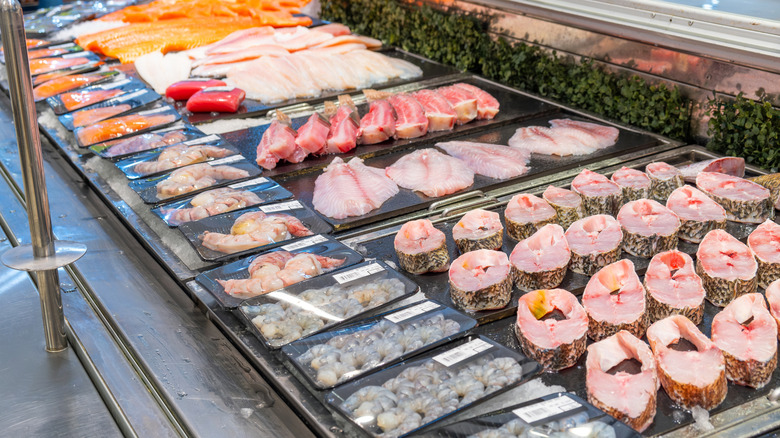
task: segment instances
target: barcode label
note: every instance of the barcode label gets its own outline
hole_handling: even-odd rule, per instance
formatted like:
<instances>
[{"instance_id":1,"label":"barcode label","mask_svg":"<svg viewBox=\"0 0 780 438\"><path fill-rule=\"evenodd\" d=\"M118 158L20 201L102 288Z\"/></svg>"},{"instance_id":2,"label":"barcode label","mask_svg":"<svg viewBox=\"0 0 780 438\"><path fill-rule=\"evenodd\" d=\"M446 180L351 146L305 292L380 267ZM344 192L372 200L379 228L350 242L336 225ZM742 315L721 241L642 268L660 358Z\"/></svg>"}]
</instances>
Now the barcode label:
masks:
<instances>
[{"instance_id":1,"label":"barcode label","mask_svg":"<svg viewBox=\"0 0 780 438\"><path fill-rule=\"evenodd\" d=\"M429 301L425 301L425 302L398 312L386 316L384 319L388 320L395 323L401 322L409 319L413 317L441 307L441 306L433 302Z\"/></svg>"},{"instance_id":2,"label":"barcode label","mask_svg":"<svg viewBox=\"0 0 780 438\"><path fill-rule=\"evenodd\" d=\"M119 97L114 100L117 102L124 102L131 99L141 96L145 94L150 90L139 90L129 94Z\"/></svg>"},{"instance_id":3,"label":"barcode label","mask_svg":"<svg viewBox=\"0 0 780 438\"><path fill-rule=\"evenodd\" d=\"M167 111L169 110L169 107L162 107L154 109L137 113L139 115L149 115Z\"/></svg>"},{"instance_id":4,"label":"barcode label","mask_svg":"<svg viewBox=\"0 0 780 438\"><path fill-rule=\"evenodd\" d=\"M487 350L493 347L493 345L481 339L476 339L447 352L434 356L433 359L446 367L454 365L479 353Z\"/></svg>"},{"instance_id":5,"label":"barcode label","mask_svg":"<svg viewBox=\"0 0 780 438\"><path fill-rule=\"evenodd\" d=\"M515 409L513 413L529 424L565 412L578 408L582 405L567 396L563 396L545 401L521 408Z\"/></svg>"},{"instance_id":6,"label":"barcode label","mask_svg":"<svg viewBox=\"0 0 780 438\"><path fill-rule=\"evenodd\" d=\"M182 143L188 146L196 145L205 143L217 140L220 138L218 135L214 134L208 136L195 139L184 142Z\"/></svg>"},{"instance_id":7,"label":"barcode label","mask_svg":"<svg viewBox=\"0 0 780 438\"><path fill-rule=\"evenodd\" d=\"M216 160L209 162L210 165L214 166L224 164L233 163L239 161L243 159L243 156L239 155L236 155L232 156Z\"/></svg>"},{"instance_id":8,"label":"barcode label","mask_svg":"<svg viewBox=\"0 0 780 438\"><path fill-rule=\"evenodd\" d=\"M263 206L259 207L262 212L267 213L277 212L303 208L303 205L298 201L292 201L288 202Z\"/></svg>"},{"instance_id":9,"label":"barcode label","mask_svg":"<svg viewBox=\"0 0 780 438\"><path fill-rule=\"evenodd\" d=\"M66 59L79 57L83 57L88 56L90 52L85 52L81 51L83 52L79 52L67 54L61 56L62 59Z\"/></svg>"},{"instance_id":10,"label":"barcode label","mask_svg":"<svg viewBox=\"0 0 780 438\"><path fill-rule=\"evenodd\" d=\"M131 79L125 79L120 81L95 87L102 90L108 90L120 87L131 82Z\"/></svg>"},{"instance_id":11,"label":"barcode label","mask_svg":"<svg viewBox=\"0 0 780 438\"><path fill-rule=\"evenodd\" d=\"M304 248L320 243L327 241L327 238L321 235L317 235L312 237L295 242L281 247L284 251L291 251Z\"/></svg>"},{"instance_id":12,"label":"barcode label","mask_svg":"<svg viewBox=\"0 0 780 438\"><path fill-rule=\"evenodd\" d=\"M218 86L216 87L209 87L202 90L204 92L227 92L231 91L235 89L235 87L227 86Z\"/></svg>"},{"instance_id":13,"label":"barcode label","mask_svg":"<svg viewBox=\"0 0 780 438\"><path fill-rule=\"evenodd\" d=\"M380 272L384 271L384 269L381 265L374 263L364 266L345 272L333 275L333 277L339 284L343 284L352 281Z\"/></svg>"},{"instance_id":14,"label":"barcode label","mask_svg":"<svg viewBox=\"0 0 780 438\"><path fill-rule=\"evenodd\" d=\"M268 179L263 177L259 177L261 178L258 178L235 184L229 185L230 188L240 188L261 184L269 181L268 180Z\"/></svg>"},{"instance_id":15,"label":"barcode label","mask_svg":"<svg viewBox=\"0 0 780 438\"><path fill-rule=\"evenodd\" d=\"M69 43L68 43L57 45L50 46L46 49L54 49L67 48L75 46L75 44L71 42Z\"/></svg>"}]
</instances>

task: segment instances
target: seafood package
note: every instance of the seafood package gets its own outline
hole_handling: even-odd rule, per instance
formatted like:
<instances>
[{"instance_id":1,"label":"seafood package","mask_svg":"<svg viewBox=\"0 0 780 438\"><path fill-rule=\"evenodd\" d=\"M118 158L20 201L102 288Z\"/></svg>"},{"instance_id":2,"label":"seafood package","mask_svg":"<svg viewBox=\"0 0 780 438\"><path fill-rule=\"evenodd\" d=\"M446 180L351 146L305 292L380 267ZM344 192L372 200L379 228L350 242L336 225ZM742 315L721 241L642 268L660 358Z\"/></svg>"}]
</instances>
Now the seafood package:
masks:
<instances>
[{"instance_id":1,"label":"seafood package","mask_svg":"<svg viewBox=\"0 0 780 438\"><path fill-rule=\"evenodd\" d=\"M326 389L342 384L396 363L462 336L476 325L476 321L435 301L425 300L337 329L315 335L286 345L282 349L289 359L314 386L320 389Z\"/></svg>"},{"instance_id":2,"label":"seafood package","mask_svg":"<svg viewBox=\"0 0 780 438\"><path fill-rule=\"evenodd\" d=\"M146 107L161 99L161 96L152 90L148 89L140 89L93 105L88 108L81 109L58 117L61 124L71 131L77 128L88 126L106 119L123 115Z\"/></svg>"},{"instance_id":3,"label":"seafood package","mask_svg":"<svg viewBox=\"0 0 780 438\"><path fill-rule=\"evenodd\" d=\"M129 185L141 198L145 202L151 204L157 204L170 201L201 192L207 189L221 186L229 182L243 180L249 178L257 177L262 171L239 154L223 158L202 163L192 164L152 177L131 181Z\"/></svg>"},{"instance_id":4,"label":"seafood package","mask_svg":"<svg viewBox=\"0 0 780 438\"><path fill-rule=\"evenodd\" d=\"M196 250L202 259L209 261L218 261L268 249L296 239L316 234L329 234L333 229L316 214L296 200L266 205L237 212L231 212L182 224L178 227Z\"/></svg>"},{"instance_id":5,"label":"seafood package","mask_svg":"<svg viewBox=\"0 0 780 438\"><path fill-rule=\"evenodd\" d=\"M637 438L642 436L624 424L582 399L571 393L555 393L476 417L447 425L430 431L425 435L436 438L507 438L544 437L614 438Z\"/></svg>"},{"instance_id":6,"label":"seafood package","mask_svg":"<svg viewBox=\"0 0 780 438\"><path fill-rule=\"evenodd\" d=\"M92 62L82 65L78 65L67 69L59 70L48 73L38 75L32 79L33 85L36 87L45 83L50 82L56 79L61 80L65 77L70 76L78 76L98 70L102 66L103 66L105 62L100 61L96 62ZM45 90L50 90L59 88L62 84L59 80L52 85L56 85L53 87L46 87ZM36 101L42 100L34 91L34 95L36 96ZM47 97L62 92L58 92L41 97Z\"/></svg>"},{"instance_id":7,"label":"seafood package","mask_svg":"<svg viewBox=\"0 0 780 438\"><path fill-rule=\"evenodd\" d=\"M253 333L269 348L276 349L299 339L319 333L373 311L377 311L384 306L415 294L420 289L417 285L381 262L372 261L363 263L338 273L328 274L248 300L238 305L237 314L242 318Z\"/></svg>"},{"instance_id":8,"label":"seafood package","mask_svg":"<svg viewBox=\"0 0 780 438\"><path fill-rule=\"evenodd\" d=\"M117 159L140 152L153 150L181 143L187 145L201 144L206 140L200 140L204 138L212 138L191 125L186 125L182 123L177 123L176 125L127 138L123 138L106 142L89 147L91 151L104 158Z\"/></svg>"},{"instance_id":9,"label":"seafood package","mask_svg":"<svg viewBox=\"0 0 780 438\"><path fill-rule=\"evenodd\" d=\"M101 60L91 52L82 51L54 58L29 59L29 63L30 73L32 77L55 72L63 71L67 71L74 68L81 68L87 65L95 64Z\"/></svg>"},{"instance_id":10,"label":"seafood package","mask_svg":"<svg viewBox=\"0 0 780 438\"><path fill-rule=\"evenodd\" d=\"M70 91L92 86L109 81L121 78L120 73L116 71L106 71L87 74L79 74L65 75L51 79L47 81L37 83L33 90L33 94L35 102Z\"/></svg>"},{"instance_id":11,"label":"seafood package","mask_svg":"<svg viewBox=\"0 0 780 438\"><path fill-rule=\"evenodd\" d=\"M175 227L183 223L197 220L223 213L239 210L257 205L265 204L291 198L292 194L274 181L266 178L261 177L219 188L207 190L194 196L169 203L152 209L168 226Z\"/></svg>"},{"instance_id":12,"label":"seafood package","mask_svg":"<svg viewBox=\"0 0 780 438\"><path fill-rule=\"evenodd\" d=\"M146 85L136 78L116 77L110 82L99 85L92 85L78 90L66 92L47 98L47 103L52 109L56 115L61 115L84 108L139 90L146 88Z\"/></svg>"},{"instance_id":13,"label":"seafood package","mask_svg":"<svg viewBox=\"0 0 780 438\"><path fill-rule=\"evenodd\" d=\"M172 107L168 105L161 105L155 108L140 112L104 120L91 125L79 128L74 131L78 145L84 148L111 140L130 136L160 128L173 123L180 119L179 113Z\"/></svg>"},{"instance_id":14,"label":"seafood package","mask_svg":"<svg viewBox=\"0 0 780 438\"><path fill-rule=\"evenodd\" d=\"M148 177L185 166L238 155L238 151L218 135L214 134L185 142L148 151L141 152L115 162L116 166L124 173L127 178L132 180L144 177Z\"/></svg>"},{"instance_id":15,"label":"seafood package","mask_svg":"<svg viewBox=\"0 0 780 438\"><path fill-rule=\"evenodd\" d=\"M72 42L62 44L52 45L44 48L40 48L28 51L28 59L31 60L36 59L57 57L74 53L84 52L83 48ZM0 62L4 62L4 57L0 57Z\"/></svg>"},{"instance_id":16,"label":"seafood package","mask_svg":"<svg viewBox=\"0 0 780 438\"><path fill-rule=\"evenodd\" d=\"M245 300L281 289L287 290L290 286L338 269L342 269L361 262L363 258L356 252L331 237L322 235L316 235L287 244L262 254L242 259L199 274L195 279L215 296L222 306L233 309ZM289 292L275 295L273 296L288 296Z\"/></svg>"},{"instance_id":17,"label":"seafood package","mask_svg":"<svg viewBox=\"0 0 780 438\"><path fill-rule=\"evenodd\" d=\"M509 349L485 337L469 336L464 339L447 344L429 352L417 359L409 360L336 388L326 396L326 401L357 426L373 436L392 437L403 436L422 429L443 418L477 404L523 383L540 372L540 365L518 352Z\"/></svg>"}]
</instances>

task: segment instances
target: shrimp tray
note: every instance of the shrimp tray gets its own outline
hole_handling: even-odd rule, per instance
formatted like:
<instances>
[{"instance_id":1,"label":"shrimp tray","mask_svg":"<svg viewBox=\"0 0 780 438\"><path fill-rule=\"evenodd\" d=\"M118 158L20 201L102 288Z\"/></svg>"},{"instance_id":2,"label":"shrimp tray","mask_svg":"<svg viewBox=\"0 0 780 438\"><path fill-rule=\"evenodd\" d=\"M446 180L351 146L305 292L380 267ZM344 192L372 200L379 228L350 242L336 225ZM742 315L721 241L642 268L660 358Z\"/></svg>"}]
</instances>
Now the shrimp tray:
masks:
<instances>
[{"instance_id":1,"label":"shrimp tray","mask_svg":"<svg viewBox=\"0 0 780 438\"><path fill-rule=\"evenodd\" d=\"M116 97L70 113L59 116L59 120L67 129L72 131L79 126L75 126L77 121L82 123L80 126L87 126L92 123L100 121L110 117L116 117L146 108L161 99L161 96L152 90L148 89L140 89L135 91ZM95 115L88 116L89 112L94 113L94 110L103 109L114 108L114 110L108 117Z\"/></svg>"},{"instance_id":2,"label":"shrimp tray","mask_svg":"<svg viewBox=\"0 0 780 438\"><path fill-rule=\"evenodd\" d=\"M209 189L217 188L228 183L256 177L260 175L261 171L254 163L250 163L239 154L202 163L193 164L155 176L129 182L129 187L137 193L143 201L149 204L158 204L173 201L202 192Z\"/></svg>"},{"instance_id":3,"label":"shrimp tray","mask_svg":"<svg viewBox=\"0 0 780 438\"><path fill-rule=\"evenodd\" d=\"M295 285L325 273L346 268L363 261L363 257L330 236L316 235L283 246L256 256L247 257L205 272L197 276L196 280L214 295L224 308L235 308L249 298L271 291ZM301 262L306 264L300 269L297 264L294 269L287 264L293 256L303 256ZM243 282L250 279L261 279L252 283L257 285L257 290ZM275 275L286 268L285 277ZM253 278L249 275L252 268L258 276ZM235 293L231 294L225 290L232 287ZM260 263L256 268L254 263Z\"/></svg>"},{"instance_id":4,"label":"shrimp tray","mask_svg":"<svg viewBox=\"0 0 780 438\"><path fill-rule=\"evenodd\" d=\"M464 335L476 325L475 320L432 300L424 300L350 325L293 342L283 347L282 351L315 388L326 389L351 381L429 350ZM352 354L353 350L361 354Z\"/></svg>"},{"instance_id":5,"label":"shrimp tray","mask_svg":"<svg viewBox=\"0 0 780 438\"><path fill-rule=\"evenodd\" d=\"M374 261L363 263L337 273L327 274L247 300L232 310L268 349L277 349L289 343L357 319L364 315L381 309L385 306L415 294L418 290L417 285L401 276L386 265Z\"/></svg>"},{"instance_id":6,"label":"shrimp tray","mask_svg":"<svg viewBox=\"0 0 780 438\"><path fill-rule=\"evenodd\" d=\"M115 75L116 79L101 85L94 85L47 98L46 102L52 109L56 115L62 115L75 110L69 109L63 101L63 94L67 94L76 93L80 94L84 93L108 91L112 90L114 92L106 95L116 94L115 98L139 90L147 88L145 84L136 78L129 78L122 75L117 75L117 72L111 72ZM94 102L82 107L76 109L83 109L91 108L97 104L102 102L96 99Z\"/></svg>"},{"instance_id":7,"label":"shrimp tray","mask_svg":"<svg viewBox=\"0 0 780 438\"><path fill-rule=\"evenodd\" d=\"M326 400L351 422L373 436L405 436L415 432L429 431L432 424L453 414L461 412L523 383L539 373L541 366L521 353L507 348L485 337L472 335L463 339L446 344L412 360L406 361L339 387L327 394ZM425 418L416 412L425 412Z\"/></svg>"},{"instance_id":8,"label":"shrimp tray","mask_svg":"<svg viewBox=\"0 0 780 438\"><path fill-rule=\"evenodd\" d=\"M193 126L183 123L176 123L175 125L138 135L134 137L114 140L91 146L88 150L103 158L117 160L142 152L155 150L172 145L182 143L187 144L191 141L206 137L208 136Z\"/></svg>"},{"instance_id":9,"label":"shrimp tray","mask_svg":"<svg viewBox=\"0 0 780 438\"><path fill-rule=\"evenodd\" d=\"M438 438L486 438L492 436L572 436L594 438L634 438L642 436L623 423L608 415L578 396L568 393L555 393L483 415L444 426L427 432L427 436Z\"/></svg>"},{"instance_id":10,"label":"shrimp tray","mask_svg":"<svg viewBox=\"0 0 780 438\"><path fill-rule=\"evenodd\" d=\"M254 248L241 250L233 253L222 252L208 248L202 244L204 233L219 233L227 236L231 236L231 230L238 218L249 213L263 212L267 217L282 216L290 216L298 221L312 234L328 234L332 231L332 227L324 221L314 212L297 201L291 201L267 205L235 212L231 212L195 221L182 224L179 228L204 261L222 261L273 248L293 241L302 238L292 233L288 238L260 245Z\"/></svg>"}]
</instances>

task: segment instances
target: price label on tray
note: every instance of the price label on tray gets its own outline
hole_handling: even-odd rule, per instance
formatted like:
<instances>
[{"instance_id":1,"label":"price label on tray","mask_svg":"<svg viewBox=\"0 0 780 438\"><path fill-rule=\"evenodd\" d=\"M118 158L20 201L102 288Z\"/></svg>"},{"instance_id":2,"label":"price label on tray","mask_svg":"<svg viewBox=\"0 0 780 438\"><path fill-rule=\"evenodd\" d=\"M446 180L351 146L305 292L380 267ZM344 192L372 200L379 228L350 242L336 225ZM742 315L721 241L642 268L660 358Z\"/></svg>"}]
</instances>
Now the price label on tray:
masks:
<instances>
[{"instance_id":1,"label":"price label on tray","mask_svg":"<svg viewBox=\"0 0 780 438\"><path fill-rule=\"evenodd\" d=\"M514 410L513 413L526 422L530 424L558 414L579 408L582 405L565 395L560 397L543 401L542 402L520 408Z\"/></svg>"},{"instance_id":2,"label":"price label on tray","mask_svg":"<svg viewBox=\"0 0 780 438\"><path fill-rule=\"evenodd\" d=\"M244 158L240 155L235 155L233 156L232 156L216 160L209 162L210 165L213 166L225 164L232 163L242 160Z\"/></svg>"},{"instance_id":3,"label":"price label on tray","mask_svg":"<svg viewBox=\"0 0 780 438\"><path fill-rule=\"evenodd\" d=\"M78 52L74 53L63 55L60 57L63 59L74 58L78 57L82 57L86 56L91 52Z\"/></svg>"},{"instance_id":4,"label":"price label on tray","mask_svg":"<svg viewBox=\"0 0 780 438\"><path fill-rule=\"evenodd\" d=\"M264 183L268 181L268 179L263 177L262 177L254 179L243 182L230 185L228 187L236 189Z\"/></svg>"},{"instance_id":5,"label":"price label on tray","mask_svg":"<svg viewBox=\"0 0 780 438\"><path fill-rule=\"evenodd\" d=\"M312 237L295 242L281 247L284 251L291 251L303 248L327 241L327 238L321 235L317 235Z\"/></svg>"},{"instance_id":6,"label":"price label on tray","mask_svg":"<svg viewBox=\"0 0 780 438\"><path fill-rule=\"evenodd\" d=\"M155 114L162 112L168 111L170 107L162 107L154 109L137 113L139 115L145 115L143 116Z\"/></svg>"},{"instance_id":7,"label":"price label on tray","mask_svg":"<svg viewBox=\"0 0 780 438\"><path fill-rule=\"evenodd\" d=\"M116 98L115 102L124 102L143 95L145 94L150 90L142 89L144 90L139 90L129 94Z\"/></svg>"},{"instance_id":8,"label":"price label on tray","mask_svg":"<svg viewBox=\"0 0 780 438\"><path fill-rule=\"evenodd\" d=\"M398 323L409 319L413 317L424 313L432 310L440 308L441 306L431 301L427 301L420 304L386 316L384 319L388 320L394 323Z\"/></svg>"},{"instance_id":9,"label":"price label on tray","mask_svg":"<svg viewBox=\"0 0 780 438\"><path fill-rule=\"evenodd\" d=\"M384 268L380 265L376 263L373 263L366 266L361 267L345 272L333 275L333 278L340 284L342 284L380 272L384 271Z\"/></svg>"},{"instance_id":10,"label":"price label on tray","mask_svg":"<svg viewBox=\"0 0 780 438\"><path fill-rule=\"evenodd\" d=\"M303 205L298 201L292 201L288 202L264 206L261 206L260 209L262 212L267 213L277 212L303 208Z\"/></svg>"},{"instance_id":11,"label":"price label on tray","mask_svg":"<svg viewBox=\"0 0 780 438\"><path fill-rule=\"evenodd\" d=\"M214 141L218 140L220 138L217 134L213 134L211 135L191 140L182 143L188 146L197 145Z\"/></svg>"},{"instance_id":12,"label":"price label on tray","mask_svg":"<svg viewBox=\"0 0 780 438\"><path fill-rule=\"evenodd\" d=\"M449 351L433 357L433 360L447 367L454 365L479 353L487 350L493 347L493 345L481 339L476 339Z\"/></svg>"},{"instance_id":13,"label":"price label on tray","mask_svg":"<svg viewBox=\"0 0 780 438\"><path fill-rule=\"evenodd\" d=\"M68 43L62 44L50 46L49 45L48 49L55 49L66 48L75 46L76 45L72 42Z\"/></svg>"},{"instance_id":14,"label":"price label on tray","mask_svg":"<svg viewBox=\"0 0 780 438\"><path fill-rule=\"evenodd\" d=\"M120 81L95 87L102 90L108 90L112 89L117 88L130 83L132 79L125 79Z\"/></svg>"}]
</instances>

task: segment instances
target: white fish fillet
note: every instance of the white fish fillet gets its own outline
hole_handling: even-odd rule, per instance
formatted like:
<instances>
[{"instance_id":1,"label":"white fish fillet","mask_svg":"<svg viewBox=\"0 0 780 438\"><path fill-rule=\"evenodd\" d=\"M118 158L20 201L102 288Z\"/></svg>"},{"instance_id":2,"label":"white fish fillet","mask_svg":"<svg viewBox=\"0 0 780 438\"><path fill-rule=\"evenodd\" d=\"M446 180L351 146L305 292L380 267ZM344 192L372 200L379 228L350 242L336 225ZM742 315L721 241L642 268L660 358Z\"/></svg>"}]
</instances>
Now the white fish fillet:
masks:
<instances>
[{"instance_id":1,"label":"white fish fillet","mask_svg":"<svg viewBox=\"0 0 780 438\"><path fill-rule=\"evenodd\" d=\"M190 78L191 61L187 55L179 53L171 53L164 55L158 50L140 57L135 60L134 65L136 70L143 80L150 84L155 91L159 94L164 95L167 88L174 83Z\"/></svg>"},{"instance_id":2,"label":"white fish fillet","mask_svg":"<svg viewBox=\"0 0 780 438\"><path fill-rule=\"evenodd\" d=\"M516 177L525 174L529 169L527 165L531 154L526 150L491 144L460 141L436 143L436 146L444 150L449 154L464 161L475 173L489 177L502 180Z\"/></svg>"},{"instance_id":3,"label":"white fish fillet","mask_svg":"<svg viewBox=\"0 0 780 438\"><path fill-rule=\"evenodd\" d=\"M402 157L386 169L386 174L401 187L420 192L429 197L441 197L465 189L473 184L474 172L463 162L455 158L446 155L433 149L421 149L408 154Z\"/></svg>"},{"instance_id":4,"label":"white fish fillet","mask_svg":"<svg viewBox=\"0 0 780 438\"><path fill-rule=\"evenodd\" d=\"M539 126L520 127L508 142L510 146L527 150L533 153L564 156L571 155L586 155L615 144L617 140L619 132L616 128L592 123L566 119L554 119L549 121L551 128Z\"/></svg>"},{"instance_id":5,"label":"white fish fillet","mask_svg":"<svg viewBox=\"0 0 780 438\"><path fill-rule=\"evenodd\" d=\"M382 169L366 166L360 158L354 158L345 164L340 157L336 157L316 180L312 200L315 209L326 216L337 219L342 219L352 216L361 216L379 207L387 200L400 191L394 182L386 176Z\"/></svg>"}]
</instances>

